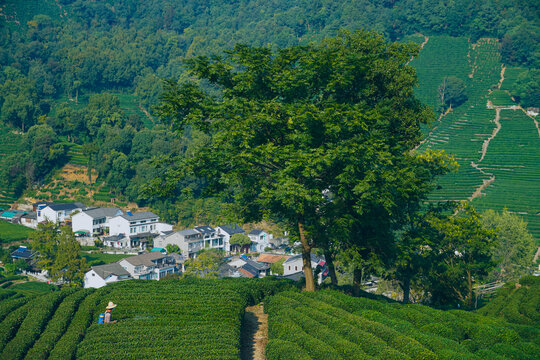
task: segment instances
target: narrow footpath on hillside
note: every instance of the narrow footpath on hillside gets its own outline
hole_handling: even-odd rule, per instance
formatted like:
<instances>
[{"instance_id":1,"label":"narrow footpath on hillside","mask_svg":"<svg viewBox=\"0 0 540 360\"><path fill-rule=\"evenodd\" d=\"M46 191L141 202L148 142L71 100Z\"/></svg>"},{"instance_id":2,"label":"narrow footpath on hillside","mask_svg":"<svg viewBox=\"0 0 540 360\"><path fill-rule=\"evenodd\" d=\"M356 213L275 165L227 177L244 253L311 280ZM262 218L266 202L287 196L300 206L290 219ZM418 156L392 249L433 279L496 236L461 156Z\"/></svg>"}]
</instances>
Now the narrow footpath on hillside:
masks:
<instances>
[{"instance_id":1,"label":"narrow footpath on hillside","mask_svg":"<svg viewBox=\"0 0 540 360\"><path fill-rule=\"evenodd\" d=\"M262 304L251 306L246 308L244 317L242 322L241 339L241 360L265 360L265 349L268 341L267 322L268 315L264 313Z\"/></svg>"}]
</instances>

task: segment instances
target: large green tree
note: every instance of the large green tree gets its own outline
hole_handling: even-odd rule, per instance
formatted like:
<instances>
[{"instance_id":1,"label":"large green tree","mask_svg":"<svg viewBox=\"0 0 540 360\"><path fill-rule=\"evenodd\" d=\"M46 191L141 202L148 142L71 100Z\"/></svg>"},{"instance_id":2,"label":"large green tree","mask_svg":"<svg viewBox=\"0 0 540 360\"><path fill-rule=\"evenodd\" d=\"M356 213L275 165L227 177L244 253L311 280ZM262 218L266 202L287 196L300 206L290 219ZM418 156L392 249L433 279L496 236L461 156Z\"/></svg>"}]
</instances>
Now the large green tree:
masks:
<instances>
[{"instance_id":1,"label":"large green tree","mask_svg":"<svg viewBox=\"0 0 540 360\"><path fill-rule=\"evenodd\" d=\"M80 245L75 238L70 226L65 226L60 228L55 224L49 222L38 225L38 229L30 235L32 249L39 252L40 256L37 264L44 270L48 270L51 279L55 281L61 279L64 283L76 285L82 285L84 274L87 268L85 259L81 257Z\"/></svg>"},{"instance_id":2,"label":"large green tree","mask_svg":"<svg viewBox=\"0 0 540 360\"><path fill-rule=\"evenodd\" d=\"M498 276L501 280L505 281L518 278L522 275L527 273L533 264L532 260L536 249L536 243L533 237L527 228L527 223L519 216L505 209L500 213L488 209L482 216L482 223L487 229L497 230L497 235L495 243L492 250L493 259L499 269Z\"/></svg>"},{"instance_id":3,"label":"large green tree","mask_svg":"<svg viewBox=\"0 0 540 360\"><path fill-rule=\"evenodd\" d=\"M434 231L429 259L430 263L429 273L427 277L429 291L433 302L439 304L456 303L460 302L469 307L473 306L474 294L474 286L481 282L488 274L495 264L492 258L492 251L495 244L496 232L483 226L480 214L468 203L463 203L454 216L446 217L430 217L429 224Z\"/></svg>"},{"instance_id":4,"label":"large green tree","mask_svg":"<svg viewBox=\"0 0 540 360\"><path fill-rule=\"evenodd\" d=\"M247 221L256 221L267 216L279 220L287 226L293 236L301 242L307 290L315 290L309 253L316 247L321 216L342 216L344 227L349 227L355 241L373 252L385 241L377 229L391 230L398 222L400 209L424 195L433 172L430 164L442 165L446 158L443 154L434 152L418 155L411 151L421 138L420 125L431 119L432 113L414 98L413 87L416 83L415 70L406 63L419 49L413 44L387 43L379 34L361 31L354 33L346 32L317 44L291 47L274 52L270 49L237 45L223 56L198 57L187 62L187 67L192 74L211 83L220 93L214 97L191 83L183 84L169 81L157 113L181 132L189 125L212 136L154 183L154 187L162 191L174 188L178 180L193 174L206 180L210 189L221 194L233 203L233 209Z\"/></svg>"}]
</instances>

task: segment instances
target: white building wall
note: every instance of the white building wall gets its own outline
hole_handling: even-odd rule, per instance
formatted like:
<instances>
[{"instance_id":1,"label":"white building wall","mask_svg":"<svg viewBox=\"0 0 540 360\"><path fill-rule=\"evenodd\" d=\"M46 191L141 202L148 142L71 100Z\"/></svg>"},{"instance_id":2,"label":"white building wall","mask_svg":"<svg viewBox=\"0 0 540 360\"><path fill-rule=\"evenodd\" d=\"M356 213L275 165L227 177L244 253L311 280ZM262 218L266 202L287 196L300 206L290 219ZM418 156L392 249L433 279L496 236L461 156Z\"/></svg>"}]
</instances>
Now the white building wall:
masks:
<instances>
[{"instance_id":1,"label":"white building wall","mask_svg":"<svg viewBox=\"0 0 540 360\"><path fill-rule=\"evenodd\" d=\"M84 288L100 288L106 285L107 284L104 279L101 278L94 270L90 270L85 274L84 283Z\"/></svg>"},{"instance_id":2,"label":"white building wall","mask_svg":"<svg viewBox=\"0 0 540 360\"><path fill-rule=\"evenodd\" d=\"M60 222L59 221L58 216L56 211L55 211L48 206L43 209L39 211L38 212L37 220L38 222L39 223L43 221L48 221L54 223Z\"/></svg>"},{"instance_id":3,"label":"white building wall","mask_svg":"<svg viewBox=\"0 0 540 360\"><path fill-rule=\"evenodd\" d=\"M159 233L166 231L171 231L173 230L173 226L171 224L163 223L156 223L156 231Z\"/></svg>"},{"instance_id":4,"label":"white building wall","mask_svg":"<svg viewBox=\"0 0 540 360\"><path fill-rule=\"evenodd\" d=\"M93 218L87 214L83 212L79 212L72 217L72 228L73 232L80 231L90 231L91 235L94 230L93 227Z\"/></svg>"},{"instance_id":5,"label":"white building wall","mask_svg":"<svg viewBox=\"0 0 540 360\"><path fill-rule=\"evenodd\" d=\"M109 230L109 235L113 235L124 234L128 236L130 235L130 232L129 221L120 216L119 216L112 218L109 223L110 223Z\"/></svg>"}]
</instances>

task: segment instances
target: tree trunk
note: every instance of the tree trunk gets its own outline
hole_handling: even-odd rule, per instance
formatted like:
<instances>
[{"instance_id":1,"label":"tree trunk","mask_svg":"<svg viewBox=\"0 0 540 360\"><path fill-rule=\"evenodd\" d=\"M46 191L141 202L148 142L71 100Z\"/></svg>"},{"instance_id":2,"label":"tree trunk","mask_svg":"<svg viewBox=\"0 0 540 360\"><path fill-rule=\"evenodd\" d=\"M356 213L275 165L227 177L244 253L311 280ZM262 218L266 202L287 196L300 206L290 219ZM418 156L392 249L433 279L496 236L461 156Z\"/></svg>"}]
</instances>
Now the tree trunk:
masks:
<instances>
[{"instance_id":1,"label":"tree trunk","mask_svg":"<svg viewBox=\"0 0 540 360\"><path fill-rule=\"evenodd\" d=\"M470 309L472 306L473 288L471 271L469 270L467 270L468 292L466 304Z\"/></svg>"},{"instance_id":2,"label":"tree trunk","mask_svg":"<svg viewBox=\"0 0 540 360\"><path fill-rule=\"evenodd\" d=\"M306 237L306 232L303 223L299 221L298 224L300 239L302 246L303 269L306 283L305 291L315 291L315 287L313 271L311 265L311 247Z\"/></svg>"},{"instance_id":3,"label":"tree trunk","mask_svg":"<svg viewBox=\"0 0 540 360\"><path fill-rule=\"evenodd\" d=\"M330 250L325 250L324 253L325 258L329 272L330 277L331 279L331 283L334 285L338 285L338 281L333 261L333 255Z\"/></svg>"},{"instance_id":4,"label":"tree trunk","mask_svg":"<svg viewBox=\"0 0 540 360\"><path fill-rule=\"evenodd\" d=\"M403 304L407 304L409 303L410 291L410 277L408 276L406 276L401 286L402 286L403 292Z\"/></svg>"},{"instance_id":5,"label":"tree trunk","mask_svg":"<svg viewBox=\"0 0 540 360\"><path fill-rule=\"evenodd\" d=\"M361 295L360 294L362 283L362 272L363 272L361 268L355 267L353 273L353 295L357 297Z\"/></svg>"}]
</instances>

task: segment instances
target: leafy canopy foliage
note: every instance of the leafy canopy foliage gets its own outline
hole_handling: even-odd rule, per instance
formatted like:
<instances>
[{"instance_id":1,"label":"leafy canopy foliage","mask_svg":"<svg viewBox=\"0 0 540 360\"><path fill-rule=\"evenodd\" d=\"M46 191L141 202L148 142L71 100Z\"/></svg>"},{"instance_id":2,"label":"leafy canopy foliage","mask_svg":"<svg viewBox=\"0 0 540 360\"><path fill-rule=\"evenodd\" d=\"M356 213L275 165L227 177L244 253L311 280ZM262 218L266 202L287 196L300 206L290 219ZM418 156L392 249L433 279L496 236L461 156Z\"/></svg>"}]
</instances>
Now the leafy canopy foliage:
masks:
<instances>
[{"instance_id":1,"label":"leafy canopy foliage","mask_svg":"<svg viewBox=\"0 0 540 360\"><path fill-rule=\"evenodd\" d=\"M482 222L485 227L497 231L497 235L492 252L493 260L499 269L498 276L501 280L506 281L518 278L521 275L526 274L531 266L536 246L535 240L528 230L527 225L522 218L515 214L511 213L506 209L499 213L492 210L487 210L482 217Z\"/></svg>"},{"instance_id":2,"label":"leafy canopy foliage","mask_svg":"<svg viewBox=\"0 0 540 360\"><path fill-rule=\"evenodd\" d=\"M492 230L484 228L481 217L471 205L463 203L456 215L449 217L432 217L429 221L430 226L435 230L432 246L432 250L429 259L432 265L429 270L429 289L434 303L444 304L462 302L471 308L474 298L473 287L475 283L482 280L489 272L495 264L492 259L492 249L495 244L496 232Z\"/></svg>"},{"instance_id":3,"label":"leafy canopy foliage","mask_svg":"<svg viewBox=\"0 0 540 360\"><path fill-rule=\"evenodd\" d=\"M188 126L212 135L196 148L191 156L181 159L152 185L159 191L171 190L183 179L194 175L205 180L212 191L234 201L235 211L249 221L256 221L266 216L281 220L302 241L305 254L316 245L315 236L323 218L351 215L344 223L383 217L389 225L386 230L396 226L400 209L427 193L432 178L453 162L442 153L433 151L420 155L409 152L422 138L418 127L432 118L432 112L413 97L413 90L416 80L414 69L406 65L411 56L417 54L417 46L410 44L387 43L378 33L360 31L355 33L344 32L319 44L291 47L274 52L270 49L237 45L223 56L199 57L187 61L187 67L194 75L214 85L221 95L213 96L191 83L166 82L162 102L157 110L161 118L182 133Z\"/></svg>"},{"instance_id":4,"label":"leafy canopy foliage","mask_svg":"<svg viewBox=\"0 0 540 360\"><path fill-rule=\"evenodd\" d=\"M55 281L60 279L69 284L78 285L82 284L87 266L85 259L81 257L81 248L70 227L66 226L60 228L55 224L48 222L47 223L38 225L38 229L30 235L32 249L40 253L38 264L43 270L48 270L52 280Z\"/></svg>"},{"instance_id":5,"label":"leafy canopy foliage","mask_svg":"<svg viewBox=\"0 0 540 360\"><path fill-rule=\"evenodd\" d=\"M216 249L211 249L207 250L203 249L197 253L197 257L188 259L185 263L185 276L192 276L208 278L217 278L219 271L219 267L223 261L223 253Z\"/></svg>"},{"instance_id":6,"label":"leafy canopy foliage","mask_svg":"<svg viewBox=\"0 0 540 360\"><path fill-rule=\"evenodd\" d=\"M229 241L231 245L238 245L242 247L242 246L247 245L251 243L249 236L240 233L236 233L231 236L230 241Z\"/></svg>"},{"instance_id":7,"label":"leafy canopy foliage","mask_svg":"<svg viewBox=\"0 0 540 360\"><path fill-rule=\"evenodd\" d=\"M466 90L464 82L460 79L454 76L449 76L444 78L438 88L438 92L439 96L440 104L443 110L447 107L455 107L460 105L467 100Z\"/></svg>"}]
</instances>

